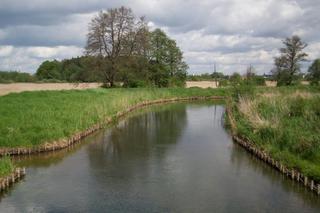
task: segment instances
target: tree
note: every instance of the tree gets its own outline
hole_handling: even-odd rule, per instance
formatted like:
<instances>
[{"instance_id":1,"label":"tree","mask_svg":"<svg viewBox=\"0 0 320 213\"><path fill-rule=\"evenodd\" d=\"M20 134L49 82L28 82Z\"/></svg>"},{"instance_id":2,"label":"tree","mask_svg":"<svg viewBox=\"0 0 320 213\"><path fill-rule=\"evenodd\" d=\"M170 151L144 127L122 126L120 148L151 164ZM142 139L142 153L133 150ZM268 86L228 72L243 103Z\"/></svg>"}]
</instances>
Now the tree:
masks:
<instances>
[{"instance_id":1,"label":"tree","mask_svg":"<svg viewBox=\"0 0 320 213\"><path fill-rule=\"evenodd\" d=\"M157 87L165 87L171 84L179 86L185 82L188 66L183 60L183 54L177 45L175 41L171 39L160 29L157 29L150 33L150 49L148 57L150 61L151 79Z\"/></svg>"},{"instance_id":2,"label":"tree","mask_svg":"<svg viewBox=\"0 0 320 213\"><path fill-rule=\"evenodd\" d=\"M51 79L62 80L61 71L62 69L61 64L59 61L55 60L51 61L44 61L39 67L36 72L36 76L41 80L42 79Z\"/></svg>"},{"instance_id":3,"label":"tree","mask_svg":"<svg viewBox=\"0 0 320 213\"><path fill-rule=\"evenodd\" d=\"M312 84L317 85L319 84L320 78L320 59L316 59L309 68L308 71L310 78Z\"/></svg>"},{"instance_id":4,"label":"tree","mask_svg":"<svg viewBox=\"0 0 320 213\"><path fill-rule=\"evenodd\" d=\"M230 76L230 79L229 79L232 85L239 85L241 82L241 75L239 73L235 72Z\"/></svg>"},{"instance_id":5,"label":"tree","mask_svg":"<svg viewBox=\"0 0 320 213\"><path fill-rule=\"evenodd\" d=\"M292 36L291 38L287 38L283 41L284 47L280 49L281 56L275 58L275 69L273 70L273 74L275 78L278 82L277 85L291 85L297 76L300 72L300 62L305 61L307 56L307 54L303 52L303 50L307 45L307 44L303 42L299 36Z\"/></svg>"},{"instance_id":6,"label":"tree","mask_svg":"<svg viewBox=\"0 0 320 213\"><path fill-rule=\"evenodd\" d=\"M143 18L136 18L131 9L124 7L109 9L106 11L102 11L95 17L91 21L89 28L89 32L87 36L87 42L86 51L88 55L97 56L97 66L100 71L103 72L105 79L105 83L113 88L116 77L120 70L119 63L121 57L129 57L133 55L139 55L144 54L146 45L141 43L146 41L145 37L147 30L147 26Z\"/></svg>"}]
</instances>

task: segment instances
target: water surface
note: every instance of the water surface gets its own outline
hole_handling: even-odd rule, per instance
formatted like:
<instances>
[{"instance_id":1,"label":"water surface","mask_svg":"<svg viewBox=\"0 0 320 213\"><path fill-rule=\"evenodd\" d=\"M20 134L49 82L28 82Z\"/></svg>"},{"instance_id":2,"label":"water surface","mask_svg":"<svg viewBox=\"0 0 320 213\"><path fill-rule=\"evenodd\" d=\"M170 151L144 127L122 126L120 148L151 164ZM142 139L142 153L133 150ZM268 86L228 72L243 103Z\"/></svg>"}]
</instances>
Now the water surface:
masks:
<instances>
[{"instance_id":1,"label":"water surface","mask_svg":"<svg viewBox=\"0 0 320 213\"><path fill-rule=\"evenodd\" d=\"M320 212L320 198L309 192L305 188L285 177L248 153L242 148L232 142L231 138L224 128L223 121L224 105L217 103L205 102L203 103L178 103L152 107L130 116L113 127L90 136L80 144L63 151L29 157L20 157L16 159L17 163L27 167L27 175L24 180L19 183L7 192L1 195L0 212L300 212Z\"/></svg>"}]
</instances>

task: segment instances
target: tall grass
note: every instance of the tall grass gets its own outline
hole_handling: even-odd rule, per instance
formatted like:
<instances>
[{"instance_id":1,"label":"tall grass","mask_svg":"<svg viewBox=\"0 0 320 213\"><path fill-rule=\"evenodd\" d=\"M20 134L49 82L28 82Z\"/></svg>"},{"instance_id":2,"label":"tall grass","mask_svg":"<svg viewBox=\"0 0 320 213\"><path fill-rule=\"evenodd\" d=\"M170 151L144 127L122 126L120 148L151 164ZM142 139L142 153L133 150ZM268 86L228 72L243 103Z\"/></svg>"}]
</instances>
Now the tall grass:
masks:
<instances>
[{"instance_id":1,"label":"tall grass","mask_svg":"<svg viewBox=\"0 0 320 213\"><path fill-rule=\"evenodd\" d=\"M234 104L233 108L237 125L238 134L246 137L270 153L275 158L281 161L289 167L298 169L305 174L312 177L317 180L320 180L320 93L314 89L280 88L257 93L253 98L240 98L238 102Z\"/></svg>"},{"instance_id":2,"label":"tall grass","mask_svg":"<svg viewBox=\"0 0 320 213\"><path fill-rule=\"evenodd\" d=\"M76 91L77 90L61 91L48 91L26 92L18 94L11 94L0 97L0 147L32 147L46 142L50 142L68 137L75 133L88 128L110 116L115 116L117 112L121 111L132 105L139 103L143 101L176 97L225 95L224 89L204 89L192 88L188 89L180 88L165 88L163 89L96 89Z\"/></svg>"},{"instance_id":3,"label":"tall grass","mask_svg":"<svg viewBox=\"0 0 320 213\"><path fill-rule=\"evenodd\" d=\"M0 178L8 175L14 170L14 167L12 162L9 157L2 157L0 160Z\"/></svg>"}]
</instances>

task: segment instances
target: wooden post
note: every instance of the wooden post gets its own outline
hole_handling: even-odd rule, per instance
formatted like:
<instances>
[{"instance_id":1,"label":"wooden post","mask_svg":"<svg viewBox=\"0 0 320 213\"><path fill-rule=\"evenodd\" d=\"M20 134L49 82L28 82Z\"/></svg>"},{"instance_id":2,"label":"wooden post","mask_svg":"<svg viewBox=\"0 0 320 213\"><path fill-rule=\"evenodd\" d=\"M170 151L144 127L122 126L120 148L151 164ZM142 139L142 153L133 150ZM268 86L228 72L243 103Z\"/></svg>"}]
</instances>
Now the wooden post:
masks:
<instances>
[{"instance_id":1,"label":"wooden post","mask_svg":"<svg viewBox=\"0 0 320 213\"><path fill-rule=\"evenodd\" d=\"M300 179L300 173L298 171L297 176L297 180L299 183Z\"/></svg>"},{"instance_id":2,"label":"wooden post","mask_svg":"<svg viewBox=\"0 0 320 213\"><path fill-rule=\"evenodd\" d=\"M307 186L308 182L308 177L305 176L304 179L304 185Z\"/></svg>"},{"instance_id":3,"label":"wooden post","mask_svg":"<svg viewBox=\"0 0 320 213\"><path fill-rule=\"evenodd\" d=\"M291 173L292 178L294 181L295 174L294 170L292 170Z\"/></svg>"},{"instance_id":4,"label":"wooden post","mask_svg":"<svg viewBox=\"0 0 320 213\"><path fill-rule=\"evenodd\" d=\"M314 186L314 181L312 179L311 182L310 189L313 190Z\"/></svg>"}]
</instances>

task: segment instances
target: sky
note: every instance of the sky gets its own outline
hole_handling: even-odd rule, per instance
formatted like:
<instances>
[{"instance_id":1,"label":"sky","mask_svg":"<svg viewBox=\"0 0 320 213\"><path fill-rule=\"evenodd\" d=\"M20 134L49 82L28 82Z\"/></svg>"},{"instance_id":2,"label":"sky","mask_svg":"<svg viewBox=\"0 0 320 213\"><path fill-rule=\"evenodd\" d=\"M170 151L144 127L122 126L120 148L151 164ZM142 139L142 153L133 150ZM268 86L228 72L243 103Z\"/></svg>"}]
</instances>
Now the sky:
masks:
<instances>
[{"instance_id":1,"label":"sky","mask_svg":"<svg viewBox=\"0 0 320 213\"><path fill-rule=\"evenodd\" d=\"M146 16L150 29L161 28L172 38L176 40L178 45L184 53L184 57L189 66L188 72L192 74L209 73L213 72L213 64L216 63L217 70L226 74L237 72L244 73L247 67L251 64L258 74L269 73L273 66L273 58L279 54L278 50L282 45L282 39L294 35L300 36L309 45L305 50L308 55L309 62L303 65L305 70L312 60L320 57L320 0L314 0L164 0L54 0L30 0L26 1L18 0L0 0L0 70L14 70L25 72L34 73L43 61L55 59L59 60L83 55L86 42L86 35L88 31L88 23L99 11L122 6L130 7L137 16Z\"/></svg>"}]
</instances>

